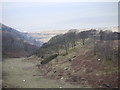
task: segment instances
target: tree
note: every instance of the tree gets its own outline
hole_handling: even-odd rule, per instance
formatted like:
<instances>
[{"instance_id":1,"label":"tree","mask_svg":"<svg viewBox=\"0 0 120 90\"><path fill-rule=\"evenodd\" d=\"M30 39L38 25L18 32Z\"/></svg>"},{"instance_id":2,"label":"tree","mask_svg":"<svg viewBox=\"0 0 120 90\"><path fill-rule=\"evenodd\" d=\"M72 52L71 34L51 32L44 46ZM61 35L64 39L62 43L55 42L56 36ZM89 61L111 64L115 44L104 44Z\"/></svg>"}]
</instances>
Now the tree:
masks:
<instances>
[{"instance_id":1,"label":"tree","mask_svg":"<svg viewBox=\"0 0 120 90\"><path fill-rule=\"evenodd\" d=\"M79 39L82 39L82 44L84 45L85 44L85 40L89 37L89 32L87 31L83 31L79 33L78 34Z\"/></svg>"}]
</instances>

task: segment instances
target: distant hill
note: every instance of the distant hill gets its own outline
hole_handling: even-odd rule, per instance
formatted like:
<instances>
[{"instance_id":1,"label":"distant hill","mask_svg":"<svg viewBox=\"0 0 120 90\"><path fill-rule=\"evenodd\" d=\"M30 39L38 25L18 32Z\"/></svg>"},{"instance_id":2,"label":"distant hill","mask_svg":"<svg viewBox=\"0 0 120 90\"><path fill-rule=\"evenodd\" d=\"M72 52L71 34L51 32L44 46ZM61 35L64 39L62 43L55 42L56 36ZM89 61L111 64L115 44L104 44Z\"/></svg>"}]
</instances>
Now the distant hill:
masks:
<instances>
[{"instance_id":1,"label":"distant hill","mask_svg":"<svg viewBox=\"0 0 120 90\"><path fill-rule=\"evenodd\" d=\"M35 51L38 47L42 45L42 43L38 42L33 38L29 36L24 33L18 31L14 29L3 24L2 24L1 28L2 32L2 49L3 57L20 57L29 55Z\"/></svg>"},{"instance_id":2,"label":"distant hill","mask_svg":"<svg viewBox=\"0 0 120 90\"><path fill-rule=\"evenodd\" d=\"M34 37L37 41L44 42L44 43L48 41L53 37L60 34L63 34L69 30L47 30L49 31L45 31L35 32L26 32L27 35Z\"/></svg>"},{"instance_id":3,"label":"distant hill","mask_svg":"<svg viewBox=\"0 0 120 90\"><path fill-rule=\"evenodd\" d=\"M44 30L46 31L31 32L26 32L25 30L25 34L35 38L35 40L46 43L47 42L53 37L60 34L64 34L69 31L69 29L66 29L62 30L46 30L48 31ZM104 31L108 30L114 32L118 32L118 27L116 26L112 26L110 27L96 27L95 29L98 31L103 30ZM77 31L79 32L83 31L87 31L91 29L92 28L78 28Z\"/></svg>"}]
</instances>

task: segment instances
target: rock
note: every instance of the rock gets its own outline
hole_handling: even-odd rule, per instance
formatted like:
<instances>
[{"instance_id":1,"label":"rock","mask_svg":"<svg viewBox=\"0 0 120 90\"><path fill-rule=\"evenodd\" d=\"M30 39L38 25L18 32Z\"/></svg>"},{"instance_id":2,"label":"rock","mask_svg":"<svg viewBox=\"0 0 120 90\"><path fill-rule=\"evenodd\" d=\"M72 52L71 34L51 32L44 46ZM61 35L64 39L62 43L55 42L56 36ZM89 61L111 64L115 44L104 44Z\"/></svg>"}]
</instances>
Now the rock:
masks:
<instances>
[{"instance_id":1,"label":"rock","mask_svg":"<svg viewBox=\"0 0 120 90\"><path fill-rule=\"evenodd\" d=\"M62 74L58 74L58 76L62 76Z\"/></svg>"},{"instance_id":2,"label":"rock","mask_svg":"<svg viewBox=\"0 0 120 90\"><path fill-rule=\"evenodd\" d=\"M99 76L98 72L97 74L96 72L96 76Z\"/></svg>"},{"instance_id":3,"label":"rock","mask_svg":"<svg viewBox=\"0 0 120 90\"><path fill-rule=\"evenodd\" d=\"M6 88L8 86L3 86Z\"/></svg>"},{"instance_id":4,"label":"rock","mask_svg":"<svg viewBox=\"0 0 120 90\"><path fill-rule=\"evenodd\" d=\"M26 80L23 80L24 83Z\"/></svg>"},{"instance_id":5,"label":"rock","mask_svg":"<svg viewBox=\"0 0 120 90\"><path fill-rule=\"evenodd\" d=\"M53 71L55 73L58 71L55 71L57 70Z\"/></svg>"},{"instance_id":6,"label":"rock","mask_svg":"<svg viewBox=\"0 0 120 90\"><path fill-rule=\"evenodd\" d=\"M72 76L71 78L73 82L77 82L77 76Z\"/></svg>"},{"instance_id":7,"label":"rock","mask_svg":"<svg viewBox=\"0 0 120 90\"><path fill-rule=\"evenodd\" d=\"M81 78L82 81L86 80L84 79L86 78Z\"/></svg>"},{"instance_id":8,"label":"rock","mask_svg":"<svg viewBox=\"0 0 120 90\"><path fill-rule=\"evenodd\" d=\"M70 58L69 61L72 61Z\"/></svg>"},{"instance_id":9,"label":"rock","mask_svg":"<svg viewBox=\"0 0 120 90\"><path fill-rule=\"evenodd\" d=\"M64 77L61 77L61 81L63 78Z\"/></svg>"},{"instance_id":10,"label":"rock","mask_svg":"<svg viewBox=\"0 0 120 90\"><path fill-rule=\"evenodd\" d=\"M63 88L61 86L58 88Z\"/></svg>"},{"instance_id":11,"label":"rock","mask_svg":"<svg viewBox=\"0 0 120 90\"><path fill-rule=\"evenodd\" d=\"M77 57L75 56L74 54L73 58Z\"/></svg>"},{"instance_id":12,"label":"rock","mask_svg":"<svg viewBox=\"0 0 120 90\"><path fill-rule=\"evenodd\" d=\"M40 64L35 65L38 67L39 70L41 65Z\"/></svg>"},{"instance_id":13,"label":"rock","mask_svg":"<svg viewBox=\"0 0 120 90\"><path fill-rule=\"evenodd\" d=\"M101 61L101 59L98 59L98 61Z\"/></svg>"},{"instance_id":14,"label":"rock","mask_svg":"<svg viewBox=\"0 0 120 90\"><path fill-rule=\"evenodd\" d=\"M66 70L68 70L68 68L63 68Z\"/></svg>"},{"instance_id":15,"label":"rock","mask_svg":"<svg viewBox=\"0 0 120 90\"><path fill-rule=\"evenodd\" d=\"M57 64L56 67L58 66Z\"/></svg>"},{"instance_id":16,"label":"rock","mask_svg":"<svg viewBox=\"0 0 120 90\"><path fill-rule=\"evenodd\" d=\"M105 83L101 85L105 86L103 87L108 87L109 89L110 85Z\"/></svg>"}]
</instances>

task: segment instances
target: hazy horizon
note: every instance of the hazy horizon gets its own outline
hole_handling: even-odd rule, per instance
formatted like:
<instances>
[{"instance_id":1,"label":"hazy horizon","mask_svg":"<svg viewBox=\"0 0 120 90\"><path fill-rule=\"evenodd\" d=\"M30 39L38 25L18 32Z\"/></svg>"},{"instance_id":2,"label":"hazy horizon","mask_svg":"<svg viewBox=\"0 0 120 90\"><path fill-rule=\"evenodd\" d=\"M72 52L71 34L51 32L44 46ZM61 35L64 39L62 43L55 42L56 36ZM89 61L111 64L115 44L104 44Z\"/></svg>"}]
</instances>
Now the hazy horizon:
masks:
<instances>
[{"instance_id":1,"label":"hazy horizon","mask_svg":"<svg viewBox=\"0 0 120 90\"><path fill-rule=\"evenodd\" d=\"M118 21L117 23L118 17L118 3L116 2L75 2L70 3L66 2L62 3L57 3L49 2L43 3L21 2L4 2L6 3L2 3L2 23L9 26L14 28L22 32L24 31L33 32L41 31L46 30L60 30L77 28L86 28L103 27L118 26Z\"/></svg>"}]
</instances>

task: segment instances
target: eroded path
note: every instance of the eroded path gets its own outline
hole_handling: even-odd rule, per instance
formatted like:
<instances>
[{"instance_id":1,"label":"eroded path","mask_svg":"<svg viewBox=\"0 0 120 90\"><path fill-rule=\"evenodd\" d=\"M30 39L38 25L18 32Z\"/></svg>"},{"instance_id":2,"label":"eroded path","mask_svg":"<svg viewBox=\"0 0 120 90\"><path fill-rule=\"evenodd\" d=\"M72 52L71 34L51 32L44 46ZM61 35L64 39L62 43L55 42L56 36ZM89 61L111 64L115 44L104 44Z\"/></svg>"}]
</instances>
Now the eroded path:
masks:
<instances>
[{"instance_id":1,"label":"eroded path","mask_svg":"<svg viewBox=\"0 0 120 90\"><path fill-rule=\"evenodd\" d=\"M47 79L42 76L38 75L39 74L40 74L39 70L36 67L36 63L38 62L32 62L28 60L27 60L24 58L13 58L9 59L6 59L4 60L2 66L3 64L3 87L9 88L7 87L14 88L61 88L59 87L66 88L80 88L80 86L75 86L65 82L56 80L51 80Z\"/></svg>"}]
</instances>

